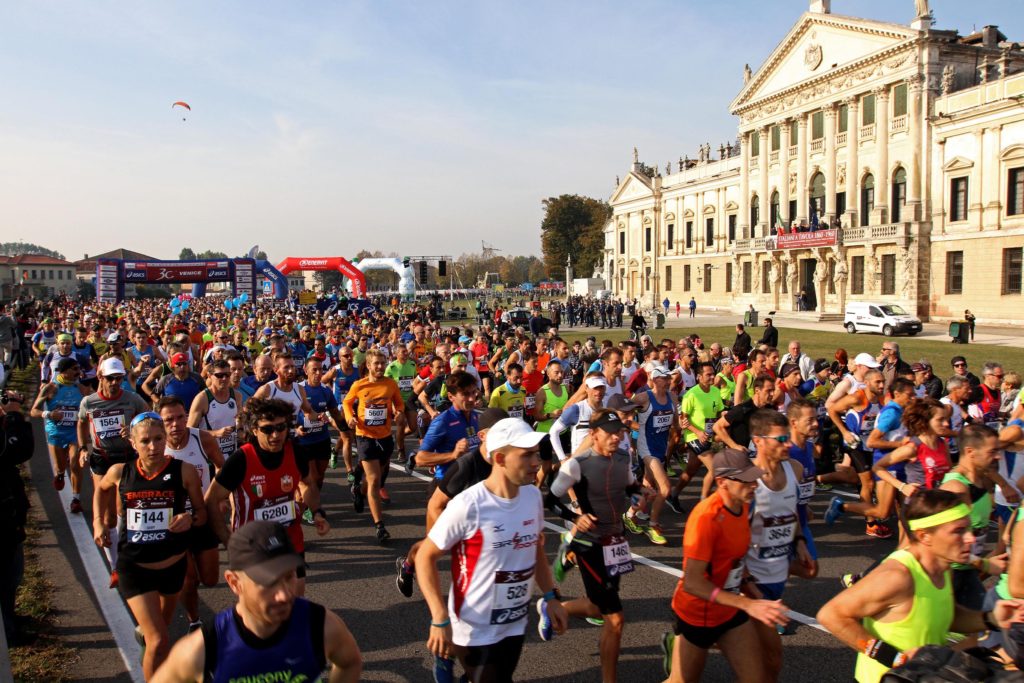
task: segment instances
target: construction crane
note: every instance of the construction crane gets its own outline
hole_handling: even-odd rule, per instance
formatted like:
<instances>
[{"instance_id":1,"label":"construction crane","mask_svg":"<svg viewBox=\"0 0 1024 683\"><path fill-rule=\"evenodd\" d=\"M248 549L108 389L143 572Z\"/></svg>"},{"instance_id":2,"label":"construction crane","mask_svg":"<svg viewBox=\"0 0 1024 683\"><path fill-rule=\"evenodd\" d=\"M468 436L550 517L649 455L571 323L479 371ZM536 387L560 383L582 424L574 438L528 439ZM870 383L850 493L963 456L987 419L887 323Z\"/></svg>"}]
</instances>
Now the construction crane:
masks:
<instances>
[{"instance_id":1,"label":"construction crane","mask_svg":"<svg viewBox=\"0 0 1024 683\"><path fill-rule=\"evenodd\" d=\"M482 257L485 259L489 259L495 256L496 252L502 251L503 250L494 247L490 244L482 240L481 242L482 246Z\"/></svg>"}]
</instances>

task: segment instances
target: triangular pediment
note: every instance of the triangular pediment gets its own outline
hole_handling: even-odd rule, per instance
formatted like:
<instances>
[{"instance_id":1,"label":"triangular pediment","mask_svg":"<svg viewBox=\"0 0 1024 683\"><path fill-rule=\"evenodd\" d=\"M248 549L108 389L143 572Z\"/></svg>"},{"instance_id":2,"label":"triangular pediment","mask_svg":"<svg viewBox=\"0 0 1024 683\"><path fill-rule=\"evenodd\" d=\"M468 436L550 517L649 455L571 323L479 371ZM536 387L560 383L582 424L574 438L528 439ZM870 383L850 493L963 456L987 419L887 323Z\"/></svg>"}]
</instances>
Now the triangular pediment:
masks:
<instances>
[{"instance_id":1,"label":"triangular pediment","mask_svg":"<svg viewBox=\"0 0 1024 683\"><path fill-rule=\"evenodd\" d=\"M647 180L634 172L630 172L622 182L613 194L610 201L612 205L641 198L653 196L653 191Z\"/></svg>"},{"instance_id":2,"label":"triangular pediment","mask_svg":"<svg viewBox=\"0 0 1024 683\"><path fill-rule=\"evenodd\" d=\"M750 79L730 106L730 110L734 113L750 104L783 92L801 83L871 58L915 39L918 32L908 26L829 14L805 13Z\"/></svg>"}]
</instances>

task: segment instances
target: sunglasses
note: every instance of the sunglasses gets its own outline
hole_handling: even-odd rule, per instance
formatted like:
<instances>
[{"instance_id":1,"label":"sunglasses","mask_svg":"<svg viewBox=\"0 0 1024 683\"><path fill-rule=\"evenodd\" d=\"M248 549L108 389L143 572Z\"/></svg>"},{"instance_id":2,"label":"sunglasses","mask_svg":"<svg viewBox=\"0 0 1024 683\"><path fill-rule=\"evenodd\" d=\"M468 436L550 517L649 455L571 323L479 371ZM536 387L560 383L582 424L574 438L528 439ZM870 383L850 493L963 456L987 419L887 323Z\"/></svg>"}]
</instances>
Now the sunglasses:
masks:
<instances>
[{"instance_id":1,"label":"sunglasses","mask_svg":"<svg viewBox=\"0 0 1024 683\"><path fill-rule=\"evenodd\" d=\"M125 376L122 374L114 374L112 375L105 375L104 378L109 381L115 382L119 382L123 381Z\"/></svg>"},{"instance_id":2,"label":"sunglasses","mask_svg":"<svg viewBox=\"0 0 1024 683\"><path fill-rule=\"evenodd\" d=\"M257 426L257 430L265 435L270 435L287 431L288 430L288 426L286 422Z\"/></svg>"},{"instance_id":3,"label":"sunglasses","mask_svg":"<svg viewBox=\"0 0 1024 683\"><path fill-rule=\"evenodd\" d=\"M954 362L953 367L967 367L967 364L965 363L955 363Z\"/></svg>"},{"instance_id":4,"label":"sunglasses","mask_svg":"<svg viewBox=\"0 0 1024 683\"><path fill-rule=\"evenodd\" d=\"M174 364L175 367L181 367L186 366L189 364L186 362L179 362Z\"/></svg>"},{"instance_id":5,"label":"sunglasses","mask_svg":"<svg viewBox=\"0 0 1024 683\"><path fill-rule=\"evenodd\" d=\"M790 437L787 433L782 435L773 436L765 435L755 435L756 438L762 438L771 440L775 441L780 444L785 444L789 442Z\"/></svg>"},{"instance_id":6,"label":"sunglasses","mask_svg":"<svg viewBox=\"0 0 1024 683\"><path fill-rule=\"evenodd\" d=\"M231 373L223 372L219 372L215 373L212 373L212 376L218 379L224 379L229 377Z\"/></svg>"},{"instance_id":7,"label":"sunglasses","mask_svg":"<svg viewBox=\"0 0 1024 683\"><path fill-rule=\"evenodd\" d=\"M133 427L145 420L150 419L160 421L162 422L162 418L158 413L151 411L146 411L135 416L131 421L130 426Z\"/></svg>"}]
</instances>

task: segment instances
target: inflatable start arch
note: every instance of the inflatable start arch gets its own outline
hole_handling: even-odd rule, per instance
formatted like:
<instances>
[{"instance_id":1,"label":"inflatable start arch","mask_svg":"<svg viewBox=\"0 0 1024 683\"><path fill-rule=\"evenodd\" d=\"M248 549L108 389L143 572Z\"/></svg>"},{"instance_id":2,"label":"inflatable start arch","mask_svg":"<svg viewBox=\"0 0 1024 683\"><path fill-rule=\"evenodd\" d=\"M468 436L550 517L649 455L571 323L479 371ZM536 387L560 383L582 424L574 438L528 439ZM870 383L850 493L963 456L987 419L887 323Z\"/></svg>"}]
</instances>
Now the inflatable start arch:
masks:
<instances>
[{"instance_id":1,"label":"inflatable start arch","mask_svg":"<svg viewBox=\"0 0 1024 683\"><path fill-rule=\"evenodd\" d=\"M397 258L366 258L356 262L355 267L364 273L369 270L384 269L389 269L398 274L399 278L398 290L402 298L408 300L415 297L415 279L412 267L404 264L402 260ZM354 284L350 279L349 288L354 293Z\"/></svg>"},{"instance_id":2,"label":"inflatable start arch","mask_svg":"<svg viewBox=\"0 0 1024 683\"><path fill-rule=\"evenodd\" d=\"M366 289L366 281L362 272L346 259L342 257L288 257L277 265L277 270L286 277L291 271L328 271L337 270L350 281L349 287L354 297L361 299L365 297Z\"/></svg>"},{"instance_id":3,"label":"inflatable start arch","mask_svg":"<svg viewBox=\"0 0 1024 683\"><path fill-rule=\"evenodd\" d=\"M207 282L231 282L232 297L247 293L251 299L256 299L256 265L253 259L237 258L233 259L185 261L127 261L119 259L97 259L96 288L97 300L104 303L117 303L125 298L125 284L173 284L192 283L194 296L204 296Z\"/></svg>"}]
</instances>

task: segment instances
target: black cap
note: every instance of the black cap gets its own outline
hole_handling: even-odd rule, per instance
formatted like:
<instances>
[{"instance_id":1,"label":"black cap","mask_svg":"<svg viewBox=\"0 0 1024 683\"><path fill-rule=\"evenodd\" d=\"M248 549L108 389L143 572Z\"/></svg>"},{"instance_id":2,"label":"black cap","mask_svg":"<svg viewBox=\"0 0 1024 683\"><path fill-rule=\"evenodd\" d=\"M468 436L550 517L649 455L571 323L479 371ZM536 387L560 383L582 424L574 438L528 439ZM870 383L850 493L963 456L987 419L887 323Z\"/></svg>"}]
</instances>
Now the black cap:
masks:
<instances>
[{"instance_id":1,"label":"black cap","mask_svg":"<svg viewBox=\"0 0 1024 683\"><path fill-rule=\"evenodd\" d=\"M614 411L609 411L590 421L588 426L592 429L602 429L608 432L618 432L625 428L625 425Z\"/></svg>"},{"instance_id":2,"label":"black cap","mask_svg":"<svg viewBox=\"0 0 1024 683\"><path fill-rule=\"evenodd\" d=\"M79 367L79 362L74 358L62 358L58 363L55 370L59 373L63 373L70 369L74 367Z\"/></svg>"},{"instance_id":3,"label":"black cap","mask_svg":"<svg viewBox=\"0 0 1024 683\"><path fill-rule=\"evenodd\" d=\"M501 420L509 417L508 413L503 409L494 407L487 409L480 414L478 418L478 430L488 429Z\"/></svg>"},{"instance_id":4,"label":"black cap","mask_svg":"<svg viewBox=\"0 0 1024 683\"><path fill-rule=\"evenodd\" d=\"M815 374L823 371L827 369L830 369L831 365L827 359L823 358L818 358L814 363L814 372Z\"/></svg>"},{"instance_id":5,"label":"black cap","mask_svg":"<svg viewBox=\"0 0 1024 683\"><path fill-rule=\"evenodd\" d=\"M286 530L282 525L273 522L261 521L253 521L244 525L232 534L228 542L229 569L233 571L244 571L252 580L261 585L270 585L288 571L303 566L304 560L295 550Z\"/></svg>"},{"instance_id":6,"label":"black cap","mask_svg":"<svg viewBox=\"0 0 1024 683\"><path fill-rule=\"evenodd\" d=\"M642 407L641 406L628 400L621 394L616 394L608 399L606 406L608 408L615 411L626 412L639 409Z\"/></svg>"}]
</instances>

